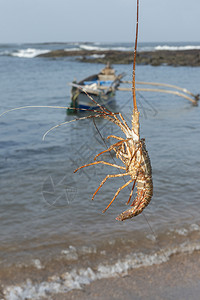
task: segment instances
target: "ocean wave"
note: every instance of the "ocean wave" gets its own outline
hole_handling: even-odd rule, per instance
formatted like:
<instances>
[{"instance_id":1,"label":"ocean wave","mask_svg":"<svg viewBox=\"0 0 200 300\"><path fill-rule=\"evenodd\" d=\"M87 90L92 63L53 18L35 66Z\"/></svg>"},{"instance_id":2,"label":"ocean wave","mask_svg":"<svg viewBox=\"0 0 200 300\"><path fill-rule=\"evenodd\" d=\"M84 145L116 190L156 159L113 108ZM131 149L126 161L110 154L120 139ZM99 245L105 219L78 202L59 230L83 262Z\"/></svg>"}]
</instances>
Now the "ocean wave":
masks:
<instances>
[{"instance_id":1,"label":"ocean wave","mask_svg":"<svg viewBox=\"0 0 200 300\"><path fill-rule=\"evenodd\" d=\"M2 51L0 52L0 56L10 56L11 54L11 52L7 50L6 51Z\"/></svg>"},{"instance_id":2,"label":"ocean wave","mask_svg":"<svg viewBox=\"0 0 200 300\"><path fill-rule=\"evenodd\" d=\"M97 253L97 249L94 245L94 247L88 246L82 246L77 252L77 248L71 245L68 248L61 251L61 255L67 260L78 260L80 257L80 255L91 254L95 254ZM102 254L103 254L102 250L101 253Z\"/></svg>"},{"instance_id":3,"label":"ocean wave","mask_svg":"<svg viewBox=\"0 0 200 300\"><path fill-rule=\"evenodd\" d=\"M83 44L79 44L78 43L77 48L69 48L65 49L65 51L78 50L98 51L107 51L111 50L116 51L133 51L134 49L134 47L129 45L124 46L108 45L104 45L100 43L99 44L95 43L92 45ZM172 50L170 51L177 50L175 51L182 50L189 50L200 49L200 45L186 45L178 46L174 45L174 46L169 45L165 44L167 45L155 45L157 46L149 45L139 45L138 47L138 51L146 51L165 50Z\"/></svg>"},{"instance_id":4,"label":"ocean wave","mask_svg":"<svg viewBox=\"0 0 200 300\"><path fill-rule=\"evenodd\" d=\"M96 54L94 54L89 57L94 58L104 58L105 56L105 54L98 54L100 55Z\"/></svg>"},{"instance_id":5,"label":"ocean wave","mask_svg":"<svg viewBox=\"0 0 200 300\"><path fill-rule=\"evenodd\" d=\"M105 47L99 47L91 45L87 45L81 44L83 45L79 45L80 49L91 51L95 50L98 51L109 50Z\"/></svg>"},{"instance_id":6,"label":"ocean wave","mask_svg":"<svg viewBox=\"0 0 200 300\"><path fill-rule=\"evenodd\" d=\"M39 283L34 283L29 279L21 285L13 285L5 287L3 291L6 300L12 300L39 299L43 297L49 297L58 293L65 293L71 290L76 289L81 289L83 285L87 285L96 280L105 278L109 278L117 276L121 274L126 274L129 270L137 268L144 267L161 264L169 260L171 256L175 254L186 253L192 253L197 250L200 250L200 243L194 243L188 242L172 248L170 248L149 254L141 253L134 253L126 255L124 259L118 259L115 263L111 264L106 264L100 263L94 270L90 267L77 269L75 268L69 272L66 272L60 275L61 276L55 275L48 278L48 281L44 281Z\"/></svg>"},{"instance_id":7,"label":"ocean wave","mask_svg":"<svg viewBox=\"0 0 200 300\"><path fill-rule=\"evenodd\" d=\"M80 51L80 48L65 48L64 51Z\"/></svg>"},{"instance_id":8,"label":"ocean wave","mask_svg":"<svg viewBox=\"0 0 200 300\"><path fill-rule=\"evenodd\" d=\"M200 48L200 46L193 45L179 46L175 46L163 45L159 45L157 46L153 49L158 50L164 50L177 51L181 50L179 51L184 50L196 50L194 49L199 50Z\"/></svg>"},{"instance_id":9,"label":"ocean wave","mask_svg":"<svg viewBox=\"0 0 200 300\"><path fill-rule=\"evenodd\" d=\"M15 51L9 54L12 56L23 58L33 58L41 54L47 53L51 51L49 50L44 50L32 48L29 48L25 49L21 49L17 51Z\"/></svg>"},{"instance_id":10,"label":"ocean wave","mask_svg":"<svg viewBox=\"0 0 200 300\"><path fill-rule=\"evenodd\" d=\"M195 233L193 232L198 232L200 231L200 227L199 225L194 223L195 224L189 224L191 225L187 228L183 227L174 229L170 229L170 233L171 232L180 236L190 236L188 235Z\"/></svg>"},{"instance_id":11,"label":"ocean wave","mask_svg":"<svg viewBox=\"0 0 200 300\"><path fill-rule=\"evenodd\" d=\"M120 47L114 47L110 48L110 50L121 51L133 51L134 49L134 47L122 47L118 46Z\"/></svg>"},{"instance_id":12,"label":"ocean wave","mask_svg":"<svg viewBox=\"0 0 200 300\"><path fill-rule=\"evenodd\" d=\"M33 58L41 54L47 53L58 49L54 44L46 44L45 49L41 49L41 44L35 44L37 45L32 44L28 45L22 44L19 49L19 45L4 45L0 45L0 56L10 56L22 58ZM129 44L111 44L93 43L89 44L85 43L71 43L63 45L63 50L68 52L69 51L79 51L83 50L92 51L120 51L124 52L129 51L133 51L134 49L133 45ZM182 50L191 50L200 49L200 45L184 45L176 44L172 45L166 44L164 45L160 44L138 44L138 52L144 51L172 50L170 51L177 50L175 51ZM63 44L60 44L61 50Z\"/></svg>"},{"instance_id":13,"label":"ocean wave","mask_svg":"<svg viewBox=\"0 0 200 300\"><path fill-rule=\"evenodd\" d=\"M83 44L78 46L81 48L78 50L84 49L82 50L95 51L93 50L98 51L107 51L111 50L118 51L132 51L133 49L133 47L119 46L110 46L104 45L103 47L91 45L85 45Z\"/></svg>"}]
</instances>

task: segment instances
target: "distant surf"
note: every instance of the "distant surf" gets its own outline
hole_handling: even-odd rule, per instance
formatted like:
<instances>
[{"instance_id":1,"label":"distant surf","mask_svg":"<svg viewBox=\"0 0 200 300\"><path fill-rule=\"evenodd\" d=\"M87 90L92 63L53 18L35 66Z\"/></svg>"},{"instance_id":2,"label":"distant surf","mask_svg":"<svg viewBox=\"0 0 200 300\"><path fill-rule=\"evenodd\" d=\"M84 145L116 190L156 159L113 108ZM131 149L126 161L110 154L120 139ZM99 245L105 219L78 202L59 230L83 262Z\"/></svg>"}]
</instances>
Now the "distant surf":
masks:
<instances>
[{"instance_id":1,"label":"distant surf","mask_svg":"<svg viewBox=\"0 0 200 300\"><path fill-rule=\"evenodd\" d=\"M30 44L0 44L0 56L9 56L21 58L34 58L41 54L48 53L55 50L74 51L80 51L84 50L89 51L120 51L124 52L129 51L133 51L133 47L131 43L114 43L110 44L106 43L96 43L78 42L76 43L48 43ZM173 51L194 50L200 50L200 43L144 43L140 43L138 48L138 52L149 51L155 51L164 50Z\"/></svg>"},{"instance_id":2,"label":"distant surf","mask_svg":"<svg viewBox=\"0 0 200 300\"><path fill-rule=\"evenodd\" d=\"M47 53L51 51L49 50L43 50L31 48L26 48L28 49L21 49L15 52L13 52L9 55L19 57L29 58L33 58L41 54Z\"/></svg>"},{"instance_id":3,"label":"distant surf","mask_svg":"<svg viewBox=\"0 0 200 300\"><path fill-rule=\"evenodd\" d=\"M191 50L199 50L200 48L200 46L193 45L179 46L161 45L159 45L155 47L155 50L163 50L176 51Z\"/></svg>"}]
</instances>

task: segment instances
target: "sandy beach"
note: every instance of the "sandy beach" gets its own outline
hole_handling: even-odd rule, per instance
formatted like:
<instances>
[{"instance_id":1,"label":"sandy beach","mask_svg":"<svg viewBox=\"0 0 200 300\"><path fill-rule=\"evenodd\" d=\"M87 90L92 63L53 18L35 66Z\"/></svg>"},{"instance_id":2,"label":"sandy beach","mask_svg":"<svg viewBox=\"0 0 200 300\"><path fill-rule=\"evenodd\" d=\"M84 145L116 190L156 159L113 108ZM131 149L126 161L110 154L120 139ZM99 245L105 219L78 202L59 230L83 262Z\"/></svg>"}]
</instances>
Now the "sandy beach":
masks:
<instances>
[{"instance_id":1,"label":"sandy beach","mask_svg":"<svg viewBox=\"0 0 200 300\"><path fill-rule=\"evenodd\" d=\"M199 300L200 296L200 252L197 251L192 254L183 254L173 255L168 262L148 267L143 267L132 270L127 274L118 277L98 280L88 285L83 286L83 290L74 290L65 294L58 294L53 297L53 300L73 300L77 299L88 300L110 300L114 299L137 300L141 300L145 299L152 300L170 300L174 299L179 300Z\"/></svg>"}]
</instances>

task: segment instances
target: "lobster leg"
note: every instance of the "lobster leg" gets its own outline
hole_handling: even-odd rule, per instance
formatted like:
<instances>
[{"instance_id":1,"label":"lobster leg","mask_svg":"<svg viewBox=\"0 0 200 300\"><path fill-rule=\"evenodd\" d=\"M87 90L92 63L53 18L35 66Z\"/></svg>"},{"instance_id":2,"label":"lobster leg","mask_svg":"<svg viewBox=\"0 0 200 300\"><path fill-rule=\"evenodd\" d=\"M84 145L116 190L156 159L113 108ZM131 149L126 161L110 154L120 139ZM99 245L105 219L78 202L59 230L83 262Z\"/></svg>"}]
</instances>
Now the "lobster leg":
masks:
<instances>
[{"instance_id":1,"label":"lobster leg","mask_svg":"<svg viewBox=\"0 0 200 300\"><path fill-rule=\"evenodd\" d=\"M85 167L98 164L104 164L114 167L124 170L127 168L117 165L102 161L95 161L97 162L90 163L77 168L78 169L74 170L74 174L75 173L79 170Z\"/></svg>"},{"instance_id":2,"label":"lobster leg","mask_svg":"<svg viewBox=\"0 0 200 300\"><path fill-rule=\"evenodd\" d=\"M123 189L127 186L132 182L133 182L133 179L130 180L121 187L118 189L113 198L109 204L102 212L104 213L110 206L116 198L122 189Z\"/></svg>"},{"instance_id":3,"label":"lobster leg","mask_svg":"<svg viewBox=\"0 0 200 300\"><path fill-rule=\"evenodd\" d=\"M130 138L128 139L124 140L126 139L124 139L119 142L116 143L112 145L107 149L101 152L94 157L94 160L96 160L96 158L102 154L112 150L112 149L121 145L121 143L122 145L124 141L125 142L129 140L130 140Z\"/></svg>"},{"instance_id":4,"label":"lobster leg","mask_svg":"<svg viewBox=\"0 0 200 300\"><path fill-rule=\"evenodd\" d=\"M128 205L131 199L135 185L136 181L136 179L135 179L130 193L129 199L126 204Z\"/></svg>"},{"instance_id":5,"label":"lobster leg","mask_svg":"<svg viewBox=\"0 0 200 300\"><path fill-rule=\"evenodd\" d=\"M112 135L111 135L107 137L107 139L114 138L118 140L122 140L120 141L125 140L123 138Z\"/></svg>"},{"instance_id":6,"label":"lobster leg","mask_svg":"<svg viewBox=\"0 0 200 300\"><path fill-rule=\"evenodd\" d=\"M130 172L126 173L124 173L109 175L107 175L103 180L95 192L92 197L92 201L99 190L101 188L108 178L121 177L125 176L130 175Z\"/></svg>"}]
</instances>

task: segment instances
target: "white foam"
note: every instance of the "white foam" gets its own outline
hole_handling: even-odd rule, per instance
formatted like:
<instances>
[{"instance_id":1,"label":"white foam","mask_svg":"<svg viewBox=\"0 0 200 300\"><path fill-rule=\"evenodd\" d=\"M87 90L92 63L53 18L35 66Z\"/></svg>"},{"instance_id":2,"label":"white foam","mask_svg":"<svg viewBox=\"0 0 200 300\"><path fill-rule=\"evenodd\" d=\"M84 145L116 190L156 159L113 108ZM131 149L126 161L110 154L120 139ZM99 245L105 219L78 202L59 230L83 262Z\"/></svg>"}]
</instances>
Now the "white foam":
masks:
<instances>
[{"instance_id":1,"label":"white foam","mask_svg":"<svg viewBox=\"0 0 200 300\"><path fill-rule=\"evenodd\" d=\"M127 256L123 259L119 259L113 264L100 264L93 271L90 267L86 268L74 269L59 276L53 276L48 278L48 283L47 281L39 283L33 283L29 280L28 280L20 286L7 286L4 290L5 299L10 300L40 299L43 297L49 297L54 294L61 293L65 293L73 289L80 289L82 285L86 285L98 279L114 277L115 276L126 273L131 269L147 266L151 266L155 264L160 264L169 260L170 256L177 253L191 253L196 250L200 250L200 243L191 244L191 242L190 242L179 245L179 246L150 254L138 253L133 253Z\"/></svg>"},{"instance_id":2,"label":"white foam","mask_svg":"<svg viewBox=\"0 0 200 300\"><path fill-rule=\"evenodd\" d=\"M190 227L190 231L199 231L200 230L200 226L199 225L194 223L195 224L191 224Z\"/></svg>"},{"instance_id":3,"label":"white foam","mask_svg":"<svg viewBox=\"0 0 200 300\"><path fill-rule=\"evenodd\" d=\"M101 47L90 45L86 45L84 44L79 46L81 50L82 49L92 51L92 50L101 51L115 50L118 51L132 51L133 49L133 47L126 47L116 46L118 47L114 46L108 47L109 46Z\"/></svg>"},{"instance_id":4,"label":"white foam","mask_svg":"<svg viewBox=\"0 0 200 300\"><path fill-rule=\"evenodd\" d=\"M0 56L7 56L11 54L9 51L2 51L1 53L0 51Z\"/></svg>"},{"instance_id":5,"label":"white foam","mask_svg":"<svg viewBox=\"0 0 200 300\"><path fill-rule=\"evenodd\" d=\"M97 250L95 246L91 247L93 246L82 246L80 250L81 254L88 254L97 253Z\"/></svg>"},{"instance_id":6,"label":"white foam","mask_svg":"<svg viewBox=\"0 0 200 300\"><path fill-rule=\"evenodd\" d=\"M43 269L45 267L40 263L42 262L38 259L33 259L32 262L35 267L35 268L39 269Z\"/></svg>"},{"instance_id":7,"label":"white foam","mask_svg":"<svg viewBox=\"0 0 200 300\"><path fill-rule=\"evenodd\" d=\"M70 260L78 260L79 254L81 255L97 253L97 250L95 246L91 247L87 246L82 246L78 251L74 246L70 245L67 249L63 249L61 252L62 255L65 259Z\"/></svg>"},{"instance_id":8,"label":"white foam","mask_svg":"<svg viewBox=\"0 0 200 300\"><path fill-rule=\"evenodd\" d=\"M64 51L80 51L80 48L65 48Z\"/></svg>"},{"instance_id":9,"label":"white foam","mask_svg":"<svg viewBox=\"0 0 200 300\"><path fill-rule=\"evenodd\" d=\"M155 50L169 50L173 51L174 49L174 51L183 50L191 50L198 49L196 50L200 49L200 46L191 45L181 46L177 46L161 45L163 46L159 45L155 47Z\"/></svg>"},{"instance_id":10,"label":"white foam","mask_svg":"<svg viewBox=\"0 0 200 300\"><path fill-rule=\"evenodd\" d=\"M94 50L98 50L96 51L101 50L107 50L107 49L100 47L89 45L83 45L85 44L78 46L82 49L91 51Z\"/></svg>"},{"instance_id":11,"label":"white foam","mask_svg":"<svg viewBox=\"0 0 200 300\"><path fill-rule=\"evenodd\" d=\"M105 54L99 54L101 55L95 54L94 54L89 57L96 58L104 58L105 56Z\"/></svg>"},{"instance_id":12,"label":"white foam","mask_svg":"<svg viewBox=\"0 0 200 300\"><path fill-rule=\"evenodd\" d=\"M123 51L133 51L134 48L132 47L113 47L109 49L112 49L110 50Z\"/></svg>"},{"instance_id":13,"label":"white foam","mask_svg":"<svg viewBox=\"0 0 200 300\"><path fill-rule=\"evenodd\" d=\"M200 231L200 226L198 224L194 223L190 225L188 229L187 227L187 229L183 227L175 229L170 229L170 232L174 232L178 234L179 235L186 236L195 231ZM169 235L169 232L168 233Z\"/></svg>"},{"instance_id":14,"label":"white foam","mask_svg":"<svg viewBox=\"0 0 200 300\"><path fill-rule=\"evenodd\" d=\"M177 229L174 231L180 235L186 236L188 234L188 230L184 228L180 228L182 229Z\"/></svg>"},{"instance_id":15,"label":"white foam","mask_svg":"<svg viewBox=\"0 0 200 300\"><path fill-rule=\"evenodd\" d=\"M150 234L146 236L146 238L152 241L156 241L156 237L157 238L154 234Z\"/></svg>"},{"instance_id":16,"label":"white foam","mask_svg":"<svg viewBox=\"0 0 200 300\"><path fill-rule=\"evenodd\" d=\"M78 256L77 251L75 247L70 245L68 249L60 251L62 252L60 253L66 256L64 257L68 260L77 260L78 258Z\"/></svg>"},{"instance_id":17,"label":"white foam","mask_svg":"<svg viewBox=\"0 0 200 300\"><path fill-rule=\"evenodd\" d=\"M26 48L28 49L21 49L15 52L11 53L11 57L12 56L23 58L32 58L38 56L38 55L50 52L50 50L45 50L30 48Z\"/></svg>"}]
</instances>

